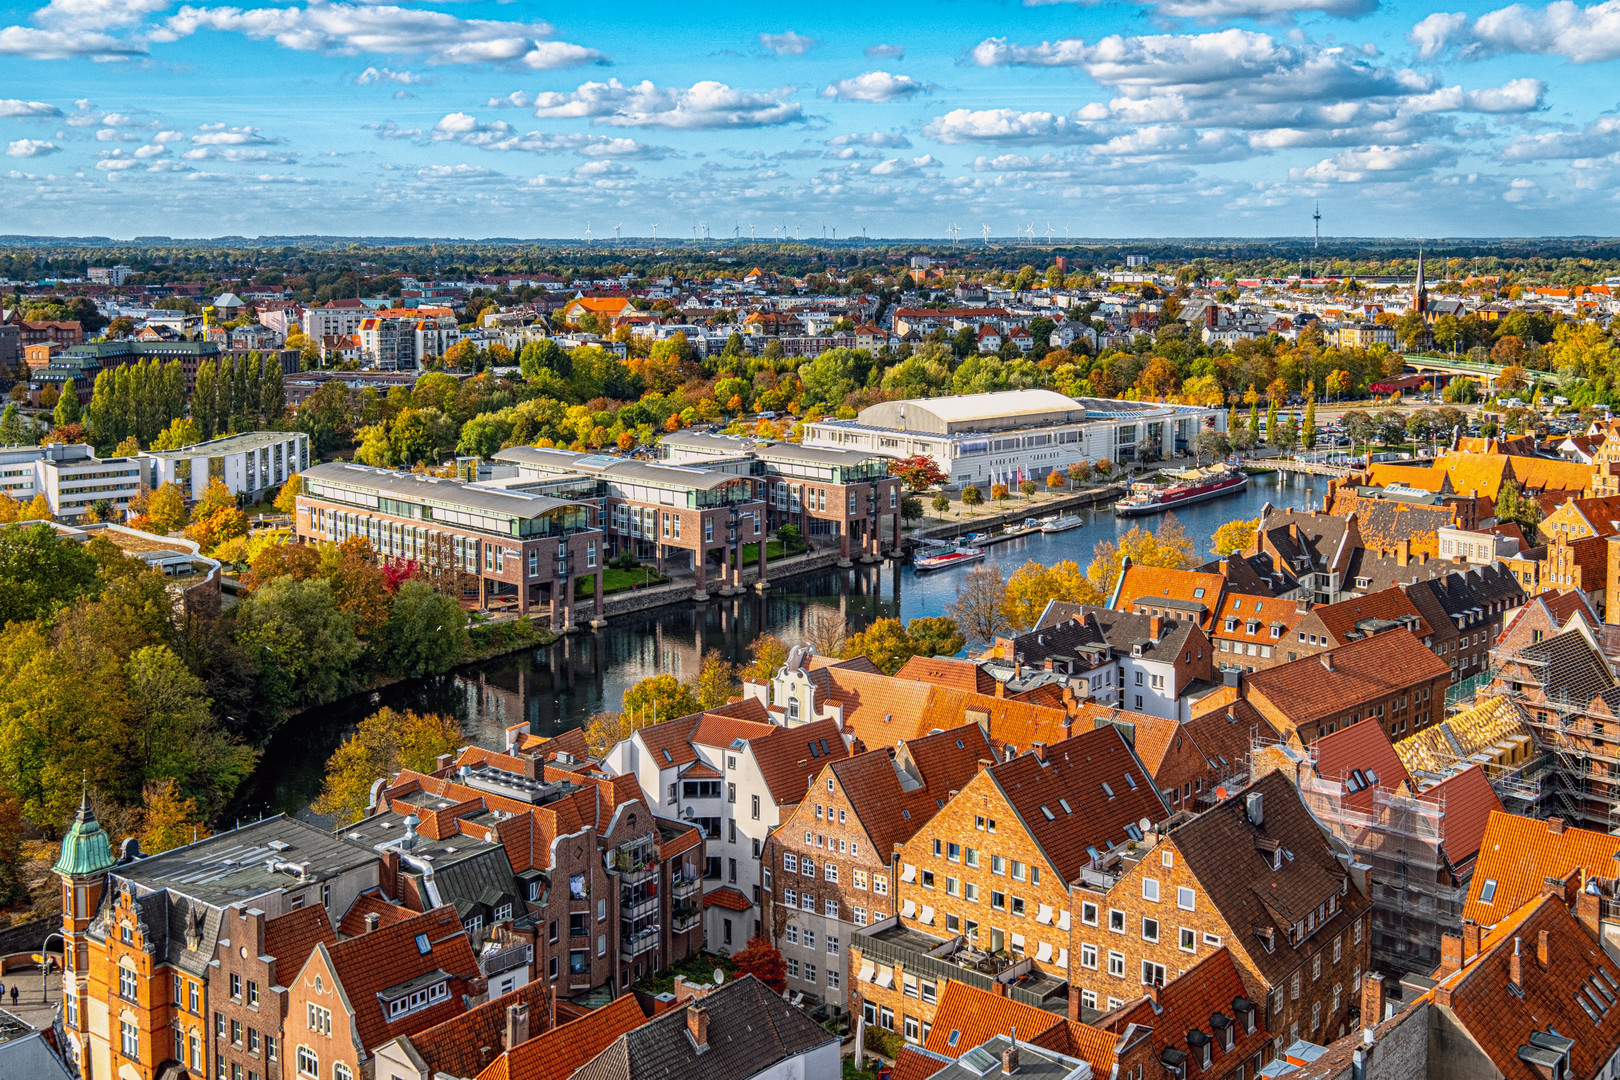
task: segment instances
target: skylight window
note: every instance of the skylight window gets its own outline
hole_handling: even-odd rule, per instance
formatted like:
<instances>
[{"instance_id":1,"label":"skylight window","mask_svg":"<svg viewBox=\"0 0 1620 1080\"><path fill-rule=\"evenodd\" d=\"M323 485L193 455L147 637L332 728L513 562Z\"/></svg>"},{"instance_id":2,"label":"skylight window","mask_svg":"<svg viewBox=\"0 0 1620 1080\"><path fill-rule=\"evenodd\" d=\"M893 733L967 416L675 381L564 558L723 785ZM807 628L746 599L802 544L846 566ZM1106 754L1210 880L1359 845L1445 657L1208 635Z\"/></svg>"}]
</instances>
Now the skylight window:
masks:
<instances>
[{"instance_id":1,"label":"skylight window","mask_svg":"<svg viewBox=\"0 0 1620 1080\"><path fill-rule=\"evenodd\" d=\"M1104 782L1101 785L1107 797L1110 799L1116 797L1114 792L1108 783Z\"/></svg>"},{"instance_id":2,"label":"skylight window","mask_svg":"<svg viewBox=\"0 0 1620 1080\"><path fill-rule=\"evenodd\" d=\"M415 940L418 951L420 955L426 955L431 949L431 945L427 934L421 933L416 935Z\"/></svg>"}]
</instances>

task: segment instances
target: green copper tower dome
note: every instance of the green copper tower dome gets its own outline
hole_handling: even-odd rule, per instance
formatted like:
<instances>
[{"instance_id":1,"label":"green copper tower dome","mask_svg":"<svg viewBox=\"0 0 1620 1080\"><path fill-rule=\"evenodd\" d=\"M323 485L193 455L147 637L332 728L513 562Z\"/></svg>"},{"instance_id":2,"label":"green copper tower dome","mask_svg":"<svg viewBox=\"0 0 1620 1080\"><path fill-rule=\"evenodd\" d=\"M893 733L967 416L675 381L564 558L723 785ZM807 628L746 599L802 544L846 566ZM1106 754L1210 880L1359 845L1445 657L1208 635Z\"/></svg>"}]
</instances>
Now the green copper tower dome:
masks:
<instances>
[{"instance_id":1,"label":"green copper tower dome","mask_svg":"<svg viewBox=\"0 0 1620 1080\"><path fill-rule=\"evenodd\" d=\"M110 840L91 809L86 788L74 823L64 838L60 857L53 868L56 873L66 876L94 875L112 867L115 863L111 850Z\"/></svg>"}]
</instances>

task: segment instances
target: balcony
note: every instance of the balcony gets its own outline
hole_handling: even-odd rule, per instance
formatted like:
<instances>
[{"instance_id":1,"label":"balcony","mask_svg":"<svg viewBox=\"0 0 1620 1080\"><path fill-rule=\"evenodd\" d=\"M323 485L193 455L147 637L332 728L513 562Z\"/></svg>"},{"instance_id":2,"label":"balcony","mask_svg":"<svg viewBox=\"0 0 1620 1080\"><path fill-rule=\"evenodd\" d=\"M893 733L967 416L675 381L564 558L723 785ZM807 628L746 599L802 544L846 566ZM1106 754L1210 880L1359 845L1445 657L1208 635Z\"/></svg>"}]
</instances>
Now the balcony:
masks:
<instances>
[{"instance_id":1,"label":"balcony","mask_svg":"<svg viewBox=\"0 0 1620 1080\"><path fill-rule=\"evenodd\" d=\"M620 946L621 960L639 955L656 949L661 941L661 926L657 923L643 925L638 929L633 928L631 923L622 923L621 928L621 942Z\"/></svg>"},{"instance_id":2,"label":"balcony","mask_svg":"<svg viewBox=\"0 0 1620 1080\"><path fill-rule=\"evenodd\" d=\"M673 882L671 891L673 899L677 902L688 899L698 894L702 887L702 877L694 870L690 876L682 875L675 878Z\"/></svg>"},{"instance_id":3,"label":"balcony","mask_svg":"<svg viewBox=\"0 0 1620 1080\"><path fill-rule=\"evenodd\" d=\"M987 952L972 945L962 936L940 939L906 927L893 918L856 932L853 945L862 951L863 967L859 977L869 978L864 965L869 963L900 967L907 973L935 981L956 980L993 993L998 982L1008 997L1043 1009L1067 994L1067 983L1035 969L1030 957L1016 958L1008 952Z\"/></svg>"},{"instance_id":4,"label":"balcony","mask_svg":"<svg viewBox=\"0 0 1620 1080\"><path fill-rule=\"evenodd\" d=\"M672 929L674 933L685 933L702 924L703 910L700 904L683 904L677 906L672 913Z\"/></svg>"},{"instance_id":5,"label":"balcony","mask_svg":"<svg viewBox=\"0 0 1620 1080\"><path fill-rule=\"evenodd\" d=\"M506 948L485 950L479 957L480 970L486 978L491 978L509 971L529 965L532 961L533 947L527 944L519 944Z\"/></svg>"}]
</instances>

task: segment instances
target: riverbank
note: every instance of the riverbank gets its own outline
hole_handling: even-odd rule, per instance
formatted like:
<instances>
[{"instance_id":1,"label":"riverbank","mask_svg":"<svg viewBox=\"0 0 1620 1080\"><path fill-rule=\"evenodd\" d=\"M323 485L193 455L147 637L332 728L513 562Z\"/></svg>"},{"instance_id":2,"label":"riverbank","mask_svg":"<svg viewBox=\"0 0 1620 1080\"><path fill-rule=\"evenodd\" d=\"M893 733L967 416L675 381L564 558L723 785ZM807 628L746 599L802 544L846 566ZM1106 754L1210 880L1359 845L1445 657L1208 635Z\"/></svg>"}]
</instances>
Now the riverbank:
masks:
<instances>
[{"instance_id":1,"label":"riverbank","mask_svg":"<svg viewBox=\"0 0 1620 1080\"><path fill-rule=\"evenodd\" d=\"M1030 517L1044 517L1070 510L1080 510L1111 502L1124 494L1125 484L1110 484L1098 487L1055 495L1027 497L1020 495L1010 498L999 507L988 503L989 513L968 511L964 516L945 519L925 515L923 524L907 533L910 537L918 539L933 539L957 536L965 531L982 531L989 527L1019 523Z\"/></svg>"}]
</instances>

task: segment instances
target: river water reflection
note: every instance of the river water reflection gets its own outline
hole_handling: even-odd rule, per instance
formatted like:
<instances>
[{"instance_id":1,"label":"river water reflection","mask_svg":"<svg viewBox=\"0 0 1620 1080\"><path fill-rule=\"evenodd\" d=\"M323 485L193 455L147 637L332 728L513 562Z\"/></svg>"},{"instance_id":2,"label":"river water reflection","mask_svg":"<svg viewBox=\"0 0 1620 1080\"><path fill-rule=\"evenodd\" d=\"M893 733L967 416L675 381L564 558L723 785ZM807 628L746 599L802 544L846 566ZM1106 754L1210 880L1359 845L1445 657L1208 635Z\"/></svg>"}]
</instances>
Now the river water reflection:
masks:
<instances>
[{"instance_id":1,"label":"river water reflection","mask_svg":"<svg viewBox=\"0 0 1620 1080\"><path fill-rule=\"evenodd\" d=\"M703 653L714 649L733 660L746 660L752 640L764 632L792 641L801 636L808 615L819 609L841 610L853 632L879 617L943 616L965 571L950 570L919 576L898 562L820 573L775 584L769 593L670 606L612 620L607 628L562 639L552 645L497 658L435 679L411 681L306 713L294 719L272 739L258 770L241 791L236 811L245 817L278 812L307 814L328 755L360 719L381 705L456 714L470 742L498 747L506 726L527 719L536 734L553 734L579 726L594 712L618 708L625 690L644 677L667 671L683 679L696 671ZM1256 517L1263 504L1294 508L1320 502L1326 482L1319 478L1277 475L1257 477L1243 493L1188 508L1177 515L1206 558L1212 533L1231 519ZM1070 558L1085 566L1097 541L1121 535L1136 523L1152 529L1158 519L1117 519L1105 509L1086 512L1086 526L1053 536L1034 535L990 548L987 563L1008 574L1031 558L1046 564Z\"/></svg>"}]
</instances>

